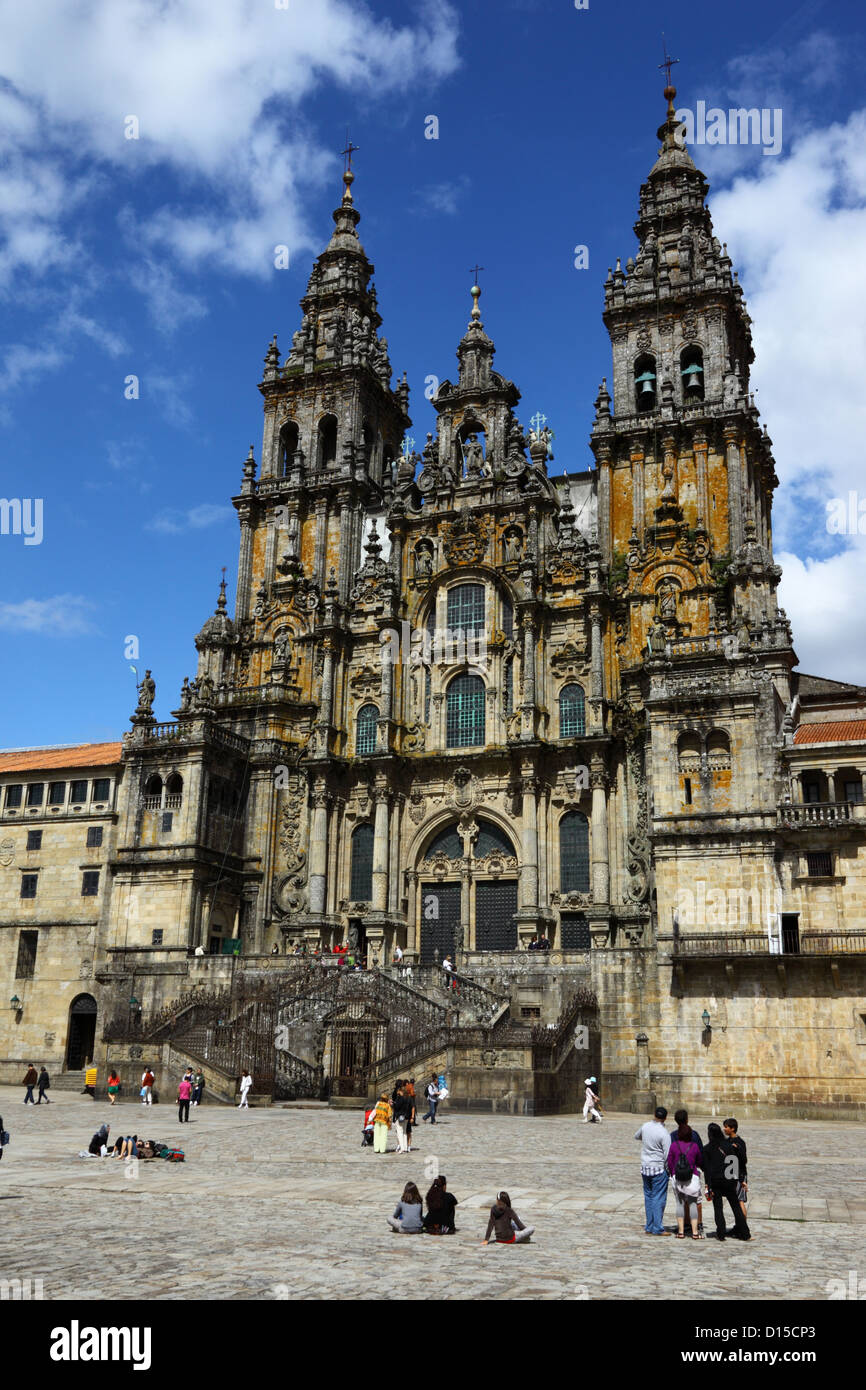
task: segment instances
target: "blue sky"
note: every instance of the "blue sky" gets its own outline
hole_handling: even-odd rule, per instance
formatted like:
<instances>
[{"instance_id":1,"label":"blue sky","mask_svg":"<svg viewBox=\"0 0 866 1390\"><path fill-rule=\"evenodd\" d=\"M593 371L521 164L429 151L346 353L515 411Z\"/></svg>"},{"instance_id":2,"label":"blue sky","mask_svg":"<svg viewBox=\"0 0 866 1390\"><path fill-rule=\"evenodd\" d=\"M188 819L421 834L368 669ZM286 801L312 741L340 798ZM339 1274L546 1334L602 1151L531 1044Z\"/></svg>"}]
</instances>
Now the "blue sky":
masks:
<instances>
[{"instance_id":1,"label":"blue sky","mask_svg":"<svg viewBox=\"0 0 866 1390\"><path fill-rule=\"evenodd\" d=\"M781 107L784 145L776 158L747 146L693 149L709 179L716 232L734 255L755 324L757 401L774 440L779 474L775 546L786 571L782 590L804 669L866 681L866 614L857 610L865 537L826 532L826 501L859 487L866 359L866 99L862 87L866 15L857 4L732 3L717 7L516 0L455 5L308 0L278 10L272 1L48 0L35 9L0 0L0 417L3 496L44 499L43 543L0 535L0 746L115 738L127 727L135 692L123 639L134 633L157 682L157 716L168 719L184 675L195 671L194 635L214 606L223 564L234 589L238 523L230 504L250 442L260 452L262 358L272 333L288 348L313 258L329 237L347 124L357 145L355 195L396 374L408 370L416 440L433 425L423 379L452 376L469 309L470 265L481 262L485 326L497 344L497 366L520 387L523 420L542 409L556 432L554 472L586 468L594 395L611 359L600 310L607 266L632 253L638 190L654 160L664 110L661 29L677 58L678 105ZM274 245L290 246L290 269L274 269ZM140 399L123 398L127 374L140 378ZM589 247L589 269L573 268L575 245ZM439 117L439 139L424 139L427 116ZM124 139L126 117L138 117L139 139Z\"/></svg>"}]
</instances>

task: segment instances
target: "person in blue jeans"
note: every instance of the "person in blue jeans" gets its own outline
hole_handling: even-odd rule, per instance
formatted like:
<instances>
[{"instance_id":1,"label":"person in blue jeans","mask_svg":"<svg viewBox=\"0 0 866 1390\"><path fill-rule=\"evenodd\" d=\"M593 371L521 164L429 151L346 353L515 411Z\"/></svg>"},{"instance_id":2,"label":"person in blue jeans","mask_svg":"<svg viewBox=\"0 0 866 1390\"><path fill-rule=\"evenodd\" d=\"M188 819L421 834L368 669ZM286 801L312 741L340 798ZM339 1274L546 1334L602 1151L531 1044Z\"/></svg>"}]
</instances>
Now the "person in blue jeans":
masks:
<instances>
[{"instance_id":1,"label":"person in blue jeans","mask_svg":"<svg viewBox=\"0 0 866 1390\"><path fill-rule=\"evenodd\" d=\"M644 1123L635 1134L635 1139L641 1143L641 1170L645 1203L646 1220L645 1233L649 1235L668 1235L663 1226L663 1216L668 1192L669 1174L666 1165L671 1143L671 1137L664 1124L668 1111L662 1106L656 1108L652 1119Z\"/></svg>"},{"instance_id":2,"label":"person in blue jeans","mask_svg":"<svg viewBox=\"0 0 866 1390\"><path fill-rule=\"evenodd\" d=\"M439 1090L437 1074L434 1071L425 1089L425 1096L428 1102L428 1112L422 1117L423 1121L431 1120L431 1124L436 1124L436 1112L439 1096Z\"/></svg>"}]
</instances>

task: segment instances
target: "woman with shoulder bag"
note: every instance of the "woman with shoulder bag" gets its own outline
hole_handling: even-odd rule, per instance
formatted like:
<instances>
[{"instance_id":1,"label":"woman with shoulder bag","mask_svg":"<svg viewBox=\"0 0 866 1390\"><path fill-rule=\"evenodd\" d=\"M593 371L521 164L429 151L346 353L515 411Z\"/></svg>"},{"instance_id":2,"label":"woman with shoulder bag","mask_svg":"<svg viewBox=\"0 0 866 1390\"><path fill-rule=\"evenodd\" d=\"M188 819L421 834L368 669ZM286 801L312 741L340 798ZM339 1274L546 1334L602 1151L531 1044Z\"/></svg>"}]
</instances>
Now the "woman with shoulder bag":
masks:
<instances>
[{"instance_id":1,"label":"woman with shoulder bag","mask_svg":"<svg viewBox=\"0 0 866 1390\"><path fill-rule=\"evenodd\" d=\"M692 1139L691 1128L687 1121L679 1125L673 1136L666 1162L668 1170L674 1181L678 1229L677 1238L684 1239L686 1210L690 1220L692 1239L697 1240L704 1239L698 1228L698 1203L701 1197L701 1179L699 1170L702 1166L702 1155L700 1146Z\"/></svg>"}]
</instances>

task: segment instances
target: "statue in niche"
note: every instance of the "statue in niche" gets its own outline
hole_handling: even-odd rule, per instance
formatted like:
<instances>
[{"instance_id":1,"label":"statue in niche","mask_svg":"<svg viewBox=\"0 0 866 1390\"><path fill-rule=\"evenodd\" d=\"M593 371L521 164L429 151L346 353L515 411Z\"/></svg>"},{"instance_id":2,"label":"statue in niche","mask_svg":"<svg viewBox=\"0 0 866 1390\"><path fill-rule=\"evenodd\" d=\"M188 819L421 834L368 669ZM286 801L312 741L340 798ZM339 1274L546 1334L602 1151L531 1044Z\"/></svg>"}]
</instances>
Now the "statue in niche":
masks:
<instances>
[{"instance_id":1,"label":"statue in niche","mask_svg":"<svg viewBox=\"0 0 866 1390\"><path fill-rule=\"evenodd\" d=\"M504 540L504 553L506 563L518 562L522 556L522 535L518 528L511 528L505 533Z\"/></svg>"},{"instance_id":2,"label":"statue in niche","mask_svg":"<svg viewBox=\"0 0 866 1390\"><path fill-rule=\"evenodd\" d=\"M678 586L669 578L662 582L657 591L657 616L664 622L676 621L677 615Z\"/></svg>"},{"instance_id":3,"label":"statue in niche","mask_svg":"<svg viewBox=\"0 0 866 1390\"><path fill-rule=\"evenodd\" d=\"M484 460L483 450L476 433L469 434L468 440L464 448L464 457L466 476L472 478L481 476Z\"/></svg>"},{"instance_id":4,"label":"statue in niche","mask_svg":"<svg viewBox=\"0 0 866 1390\"><path fill-rule=\"evenodd\" d=\"M290 640L289 633L284 630L277 634L274 644L274 648L273 661L274 665L284 665L288 662L290 654Z\"/></svg>"},{"instance_id":5,"label":"statue in niche","mask_svg":"<svg viewBox=\"0 0 866 1390\"><path fill-rule=\"evenodd\" d=\"M415 554L415 573L417 578L422 579L428 579L432 576L433 568L433 558L432 549L428 544L424 543L416 547Z\"/></svg>"},{"instance_id":6,"label":"statue in niche","mask_svg":"<svg viewBox=\"0 0 866 1390\"><path fill-rule=\"evenodd\" d=\"M650 652L655 655L664 654L666 643L666 634L664 629L660 622L654 621L651 626L648 633L648 644Z\"/></svg>"}]
</instances>

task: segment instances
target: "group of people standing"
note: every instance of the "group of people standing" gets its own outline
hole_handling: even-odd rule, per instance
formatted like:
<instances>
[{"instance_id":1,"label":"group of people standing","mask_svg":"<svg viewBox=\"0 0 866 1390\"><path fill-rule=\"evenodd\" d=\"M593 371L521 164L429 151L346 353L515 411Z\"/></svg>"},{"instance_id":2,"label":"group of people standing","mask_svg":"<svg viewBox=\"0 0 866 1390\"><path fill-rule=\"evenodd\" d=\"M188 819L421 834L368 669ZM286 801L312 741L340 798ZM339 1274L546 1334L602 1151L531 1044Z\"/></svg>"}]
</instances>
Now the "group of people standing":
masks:
<instances>
[{"instance_id":1,"label":"group of people standing","mask_svg":"<svg viewBox=\"0 0 866 1390\"><path fill-rule=\"evenodd\" d=\"M194 1072L193 1067L188 1067L178 1085L178 1122L189 1122L190 1105L198 1106L201 1101L205 1084L205 1076L201 1070Z\"/></svg>"},{"instance_id":2,"label":"group of people standing","mask_svg":"<svg viewBox=\"0 0 866 1390\"><path fill-rule=\"evenodd\" d=\"M712 1201L716 1228L715 1239L724 1241L728 1236L748 1242L752 1237L747 1222L748 1181L746 1144L739 1135L737 1119L729 1118L721 1125L709 1123L706 1145L691 1126L686 1109L677 1110L674 1116L677 1128L672 1134L666 1129L667 1109L657 1106L653 1117L638 1129L635 1139L641 1143L641 1166L646 1216L645 1234L658 1236L671 1234L662 1225L670 1180L674 1185L679 1240L685 1238L685 1223L688 1218L692 1239L703 1239L702 1214L702 1193L705 1182L707 1200ZM724 1205L727 1200L733 1214L733 1228L727 1229Z\"/></svg>"},{"instance_id":3,"label":"group of people standing","mask_svg":"<svg viewBox=\"0 0 866 1390\"><path fill-rule=\"evenodd\" d=\"M397 1079L390 1098L386 1092L382 1093L377 1104L364 1113L364 1143L368 1143L371 1136L374 1153L386 1153L388 1134L393 1124L397 1140L396 1152L407 1153L411 1151L411 1141L412 1129L417 1123L415 1083L413 1079ZM435 1124L438 1105L449 1094L444 1074L432 1073L423 1093L429 1107L421 1119Z\"/></svg>"}]
</instances>

